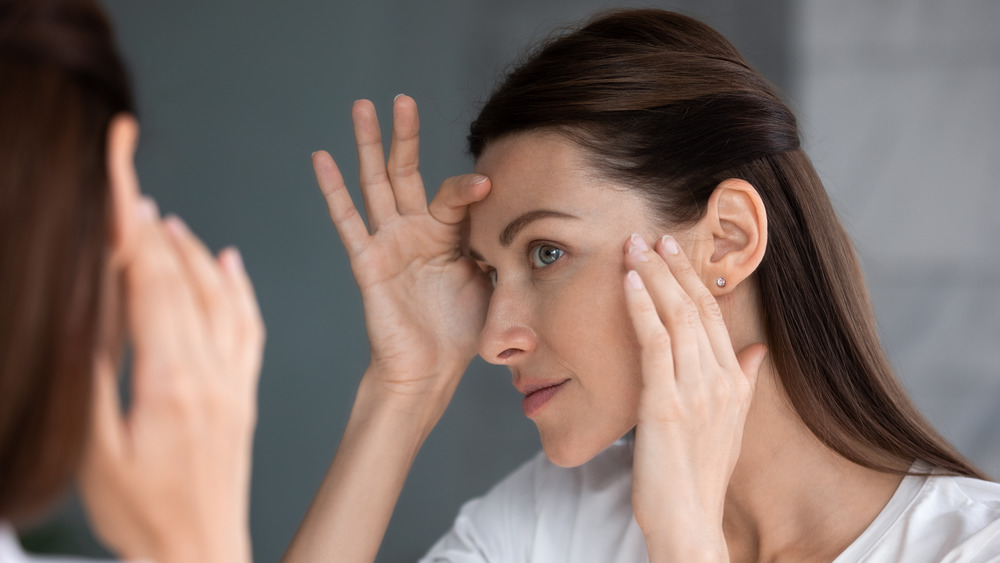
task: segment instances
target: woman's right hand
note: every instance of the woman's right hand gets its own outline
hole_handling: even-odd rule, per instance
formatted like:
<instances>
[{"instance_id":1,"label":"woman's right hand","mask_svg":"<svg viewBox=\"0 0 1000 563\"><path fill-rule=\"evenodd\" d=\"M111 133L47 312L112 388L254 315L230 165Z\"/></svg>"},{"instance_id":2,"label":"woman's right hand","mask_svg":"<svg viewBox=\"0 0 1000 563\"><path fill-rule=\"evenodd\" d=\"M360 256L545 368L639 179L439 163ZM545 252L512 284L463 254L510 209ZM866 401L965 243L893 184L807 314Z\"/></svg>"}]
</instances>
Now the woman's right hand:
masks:
<instances>
[{"instance_id":1,"label":"woman's right hand","mask_svg":"<svg viewBox=\"0 0 1000 563\"><path fill-rule=\"evenodd\" d=\"M351 199L339 169L329 154L322 150L313 155L313 166L331 217L349 257L352 270L361 291L371 351L371 363L365 377L381 396L435 405L442 413L464 371L476 352L478 335L484 322L490 284L471 259L463 255L461 231L468 205L485 197L491 188L488 178L474 175L457 176L446 180L428 206L424 185L418 170L418 115L415 100L402 94L394 100L392 139L388 163L384 157L380 130L373 104L365 99L355 102L352 113L359 160L360 182L368 220L367 228Z\"/></svg>"}]
</instances>

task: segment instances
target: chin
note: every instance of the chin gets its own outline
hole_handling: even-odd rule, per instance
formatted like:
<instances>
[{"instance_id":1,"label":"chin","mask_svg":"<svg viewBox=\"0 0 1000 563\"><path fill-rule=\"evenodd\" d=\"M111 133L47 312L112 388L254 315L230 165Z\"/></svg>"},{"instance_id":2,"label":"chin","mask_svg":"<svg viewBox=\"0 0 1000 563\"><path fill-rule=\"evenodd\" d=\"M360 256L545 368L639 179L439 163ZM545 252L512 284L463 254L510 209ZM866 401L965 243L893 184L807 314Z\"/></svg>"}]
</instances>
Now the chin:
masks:
<instances>
[{"instance_id":1,"label":"chin","mask_svg":"<svg viewBox=\"0 0 1000 563\"><path fill-rule=\"evenodd\" d=\"M613 443L615 439L608 440L607 442L562 436L561 437L549 436L540 432L542 447L548 460L558 466L565 468L573 468L584 464Z\"/></svg>"}]
</instances>

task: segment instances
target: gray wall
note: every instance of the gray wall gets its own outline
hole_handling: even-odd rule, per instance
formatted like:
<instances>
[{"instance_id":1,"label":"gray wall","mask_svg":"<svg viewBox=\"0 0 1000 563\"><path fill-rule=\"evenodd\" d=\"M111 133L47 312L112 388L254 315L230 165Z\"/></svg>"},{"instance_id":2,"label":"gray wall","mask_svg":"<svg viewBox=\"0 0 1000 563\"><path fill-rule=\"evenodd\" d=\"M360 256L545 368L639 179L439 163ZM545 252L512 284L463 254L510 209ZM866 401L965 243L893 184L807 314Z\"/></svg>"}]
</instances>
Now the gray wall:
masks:
<instances>
[{"instance_id":1,"label":"gray wall","mask_svg":"<svg viewBox=\"0 0 1000 563\"><path fill-rule=\"evenodd\" d=\"M885 346L899 374L923 412L957 446L994 477L1000 477L1000 310L1000 191L996 182L1000 147L1000 2L985 0L934 1L922 0L801 0L795 10L793 74L808 150L860 251Z\"/></svg>"},{"instance_id":2,"label":"gray wall","mask_svg":"<svg viewBox=\"0 0 1000 563\"><path fill-rule=\"evenodd\" d=\"M144 131L138 161L143 186L167 210L181 214L214 249L231 243L240 246L257 289L270 336L262 378L253 485L252 528L257 561L276 561L291 538L328 465L345 424L357 382L368 360L358 292L308 165L310 152L323 147L334 154L351 184L357 175L350 123L351 101L370 97L385 116L396 92L413 95L421 108L424 177L429 185L472 168L462 146L467 125L498 72L532 41L595 10L628 3L562 0L539 2L367 0L361 2L229 0L160 3L106 0L135 77ZM896 233L895 221L910 221L917 241L927 237L926 222L941 220L933 203L905 211L869 207L849 189L868 185L870 170L852 160L915 136L934 137L922 124L926 114L898 114L897 123L912 121L913 130L889 129L876 138L856 112L882 112L863 88L846 101L814 85L852 67L852 60L831 61L841 49L863 58L870 44L882 35L877 24L857 29L850 37L838 34L875 10L862 0L854 0L847 16L820 1L693 1L651 4L677 8L715 24L807 114L805 120L823 170L832 173L838 202L850 201L845 217L861 231L862 248L871 256L897 248L879 233ZM540 448L533 425L522 416L507 371L476 361L462 383L451 406L418 458L379 555L382 561L414 560L446 529L463 501L482 492ZM929 374L923 340L913 340L916 328L932 333L937 318L962 326L969 313L980 323L949 344L938 343L933 355L940 365L962 366L968 385L950 387L943 400L933 391L920 393L921 401L964 447L983 447L991 439L964 440L962 423L952 426L950 417L964 417L963 400L976 396L982 377L996 375L997 307L967 310L980 283L954 274L969 300L954 304L946 299L907 317L913 302L932 301L941 287L923 288L914 280L937 279L921 258L875 279L879 310L888 316L886 340L901 367ZM94 550L72 506L36 539L65 549ZM901 184L892 181L890 166L919 179L916 167L938 162L930 151L910 156L902 145L899 160L884 164L879 200L892 204ZM978 238L981 249L993 258L987 212L979 211L982 230L957 239ZM939 234L967 228L964 214L930 231ZM964 130L985 127L984 123L950 122L957 148ZM886 82L885 76L856 74L856 88ZM904 274L909 305L898 305L897 277ZM999 277L995 262L983 270L995 289ZM964 351L979 352L981 364L963 363ZM968 103L1000 99L994 90ZM954 34L964 34L965 20L953 23ZM883 230L868 231L865 213ZM845 114L858 120L857 128L846 128Z\"/></svg>"}]
</instances>

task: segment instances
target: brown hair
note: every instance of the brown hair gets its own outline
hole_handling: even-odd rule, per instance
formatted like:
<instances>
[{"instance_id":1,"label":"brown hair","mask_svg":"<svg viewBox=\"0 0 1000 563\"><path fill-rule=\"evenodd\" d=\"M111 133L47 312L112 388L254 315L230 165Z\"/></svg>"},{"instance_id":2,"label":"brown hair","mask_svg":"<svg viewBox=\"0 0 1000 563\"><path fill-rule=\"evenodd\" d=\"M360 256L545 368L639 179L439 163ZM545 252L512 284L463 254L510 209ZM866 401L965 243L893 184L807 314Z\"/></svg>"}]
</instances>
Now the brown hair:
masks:
<instances>
[{"instance_id":1,"label":"brown hair","mask_svg":"<svg viewBox=\"0 0 1000 563\"><path fill-rule=\"evenodd\" d=\"M106 132L111 118L117 113L134 111L126 71L117 53L110 26L95 1L24 0L0 3L0 244L0 519L18 519L34 514L63 491L78 466L85 441L90 404L93 363L101 303L102 282L108 258L111 204L105 165Z\"/></svg>"},{"instance_id":2,"label":"brown hair","mask_svg":"<svg viewBox=\"0 0 1000 563\"><path fill-rule=\"evenodd\" d=\"M708 199L719 182L728 178L742 178L757 188L768 214L768 249L756 273L769 352L786 393L801 419L819 439L848 460L879 471L904 474L915 459L945 472L983 478L983 474L953 449L917 412L893 374L878 339L873 313L852 246L808 157L801 148L795 116L767 81L755 72L728 41L710 27L694 19L665 11L649 9L616 12L598 17L577 30L548 41L505 77L472 124L468 139L470 153L477 159L490 141L516 133L543 129L560 133L589 152L598 172L642 192L669 226L691 225L704 214Z\"/></svg>"}]
</instances>

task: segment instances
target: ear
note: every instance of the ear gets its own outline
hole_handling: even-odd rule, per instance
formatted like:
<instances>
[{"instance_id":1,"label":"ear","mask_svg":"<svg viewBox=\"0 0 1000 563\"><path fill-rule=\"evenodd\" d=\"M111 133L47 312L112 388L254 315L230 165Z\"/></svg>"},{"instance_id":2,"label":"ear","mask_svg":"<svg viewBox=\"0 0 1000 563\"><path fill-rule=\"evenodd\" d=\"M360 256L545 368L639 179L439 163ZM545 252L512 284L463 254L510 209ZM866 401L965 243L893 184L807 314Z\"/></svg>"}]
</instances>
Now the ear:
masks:
<instances>
[{"instance_id":1,"label":"ear","mask_svg":"<svg viewBox=\"0 0 1000 563\"><path fill-rule=\"evenodd\" d=\"M767 219L764 204L755 188L746 181L739 179L727 179L720 183L709 198L706 212L696 228L704 233L698 238L704 243L696 245L697 268L706 284L716 296L727 294L753 274L763 258L767 244Z\"/></svg>"},{"instance_id":2,"label":"ear","mask_svg":"<svg viewBox=\"0 0 1000 563\"><path fill-rule=\"evenodd\" d=\"M132 115L123 113L115 116L109 124L107 134L106 159L107 173L112 202L112 230L111 234L112 263L119 263L133 239L137 223L137 207L140 196L140 190L134 160L138 140L139 130L136 119Z\"/></svg>"}]
</instances>

